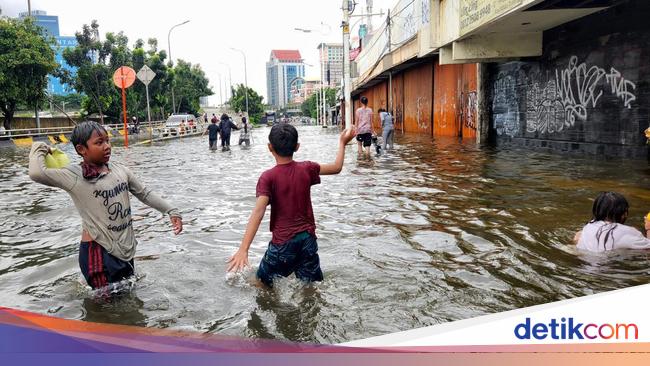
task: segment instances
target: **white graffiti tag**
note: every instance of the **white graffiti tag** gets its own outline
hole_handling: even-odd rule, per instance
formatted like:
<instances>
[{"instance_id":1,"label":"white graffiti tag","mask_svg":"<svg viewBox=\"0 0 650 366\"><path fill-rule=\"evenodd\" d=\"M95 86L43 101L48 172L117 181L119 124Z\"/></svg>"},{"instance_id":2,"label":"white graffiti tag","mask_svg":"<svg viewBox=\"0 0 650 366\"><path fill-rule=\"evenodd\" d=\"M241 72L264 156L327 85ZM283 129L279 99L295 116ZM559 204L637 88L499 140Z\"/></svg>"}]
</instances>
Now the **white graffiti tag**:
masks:
<instances>
[{"instance_id":1,"label":"white graffiti tag","mask_svg":"<svg viewBox=\"0 0 650 366\"><path fill-rule=\"evenodd\" d=\"M589 66L585 63L578 63L578 56L572 56L566 68L560 70L556 69L555 80L548 81L542 88L537 82L529 86L526 97L526 111L527 121L526 132L551 133L560 132L575 125L576 120L584 121L588 120L588 110L596 107L604 93L603 86L609 86L612 94L623 101L625 108L631 108L631 103L636 100L635 91L636 85L631 81L624 78L619 71L613 68L608 72L603 68L596 66Z\"/></svg>"},{"instance_id":2,"label":"white graffiti tag","mask_svg":"<svg viewBox=\"0 0 650 366\"><path fill-rule=\"evenodd\" d=\"M630 91L636 90L636 85L632 82L622 77L620 72L613 68L612 67L610 73L606 75L606 79L611 87L611 92L615 94L619 98L623 100L625 107L631 108L631 103L636 100L636 96ZM628 87L630 88L628 91Z\"/></svg>"},{"instance_id":3,"label":"white graffiti tag","mask_svg":"<svg viewBox=\"0 0 650 366\"><path fill-rule=\"evenodd\" d=\"M498 135L506 135L512 137L516 136L519 132L520 128L518 104L515 79L512 77L501 72L494 83L493 100L492 107L494 115L494 126Z\"/></svg>"}]
</instances>

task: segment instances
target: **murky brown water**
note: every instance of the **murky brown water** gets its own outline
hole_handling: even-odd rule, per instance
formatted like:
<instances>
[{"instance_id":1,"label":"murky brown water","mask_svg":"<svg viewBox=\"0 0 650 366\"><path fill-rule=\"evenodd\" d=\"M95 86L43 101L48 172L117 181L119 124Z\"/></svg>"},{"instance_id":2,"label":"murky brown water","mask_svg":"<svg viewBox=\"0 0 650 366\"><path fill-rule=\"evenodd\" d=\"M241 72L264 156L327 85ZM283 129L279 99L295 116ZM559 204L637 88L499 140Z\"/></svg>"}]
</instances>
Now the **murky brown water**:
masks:
<instances>
[{"instance_id":1,"label":"murky brown water","mask_svg":"<svg viewBox=\"0 0 650 366\"><path fill-rule=\"evenodd\" d=\"M246 276L225 276L225 262L238 246L255 199L255 184L260 173L274 164L265 144L268 129L255 130L255 143L248 151L234 146L231 153L208 152L206 138L189 138L148 146L115 149L113 159L127 162L141 179L181 207L185 220L185 233L175 238L166 219L134 200L134 214L143 217L133 224L140 242L136 270L143 276L131 294L111 303L96 303L83 284L77 262L80 219L65 192L32 183L27 176L27 149L0 149L0 305L68 318L246 336L335 343L595 293L649 282L650 269L647 252L586 255L567 244L575 231L588 219L592 200L599 190L616 190L624 193L632 205L630 225L642 226L642 217L650 207L650 191L646 182L649 171L646 161L616 161L608 162L515 150L478 149L474 144L398 134L396 152L371 162L356 162L356 146L349 145L343 174L324 178L312 191L322 266L327 280L313 287L303 287L294 279L281 280L275 290L264 290L251 286ZM299 127L301 146L297 160L331 161L337 142L336 131L312 127ZM249 253L252 265L256 268L270 238L267 215Z\"/></svg>"}]
</instances>

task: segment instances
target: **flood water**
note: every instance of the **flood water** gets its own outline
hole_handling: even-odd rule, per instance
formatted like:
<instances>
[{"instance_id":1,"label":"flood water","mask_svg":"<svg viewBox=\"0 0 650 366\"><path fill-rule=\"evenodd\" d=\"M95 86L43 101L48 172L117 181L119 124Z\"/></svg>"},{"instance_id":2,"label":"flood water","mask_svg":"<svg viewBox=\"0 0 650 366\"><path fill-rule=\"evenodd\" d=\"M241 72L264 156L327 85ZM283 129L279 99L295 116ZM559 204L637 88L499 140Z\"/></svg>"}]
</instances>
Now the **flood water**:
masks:
<instances>
[{"instance_id":1,"label":"flood water","mask_svg":"<svg viewBox=\"0 0 650 366\"><path fill-rule=\"evenodd\" d=\"M72 319L244 336L333 343L347 341L648 283L650 268L646 251L595 255L578 252L570 243L574 233L590 218L591 201L601 189L623 192L631 204L629 224L642 227L642 217L650 208L650 192L647 185L648 165L645 161L607 161L531 152L521 149L481 149L471 142L397 134L396 150L371 162L357 160L356 146L349 144L343 173L327 177L311 189L324 282L305 288L294 278L280 280L274 290L256 288L250 281L270 239L268 210L249 253L252 268L243 275L226 276L226 261L238 247L255 200L255 186L260 173L275 164L266 146L267 127L254 130L254 143L249 150L234 145L230 153L208 151L206 138L195 137L126 149L115 147L112 159L127 163L141 180L182 209L185 225L183 234L174 237L168 219L132 198L138 247L135 269L141 277L130 294L111 302L97 301L85 286L77 264L80 219L66 192L32 183L27 174L28 149L6 148L0 149L0 305ZM331 162L337 145L337 130L299 126L301 147L295 159ZM63 148L72 156L70 145Z\"/></svg>"}]
</instances>

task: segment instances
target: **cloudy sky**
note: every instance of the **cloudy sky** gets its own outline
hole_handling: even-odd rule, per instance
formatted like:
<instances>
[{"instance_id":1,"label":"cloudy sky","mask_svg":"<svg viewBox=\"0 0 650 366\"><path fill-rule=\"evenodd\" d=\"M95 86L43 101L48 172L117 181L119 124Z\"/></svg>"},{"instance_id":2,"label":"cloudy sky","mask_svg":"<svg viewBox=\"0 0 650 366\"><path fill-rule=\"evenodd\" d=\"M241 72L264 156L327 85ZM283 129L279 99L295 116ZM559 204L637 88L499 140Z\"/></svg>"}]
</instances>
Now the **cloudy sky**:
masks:
<instances>
[{"instance_id":1,"label":"cloudy sky","mask_svg":"<svg viewBox=\"0 0 650 366\"><path fill-rule=\"evenodd\" d=\"M82 26L94 19L98 21L101 33L124 31L132 45L136 39L158 38L160 49L167 49L167 35L170 27L186 20L191 22L173 30L171 37L172 57L200 64L205 71L216 94L211 101L219 101L218 74L228 75L228 64L232 71L232 83L244 83L243 57L228 48L233 47L241 49L247 54L248 84L266 98L265 64L272 49L298 49L307 63L315 66L306 68L306 77L319 77L317 46L321 40L340 43L342 39L340 27L342 17L341 0L256 0L214 1L186 0L181 1L145 0L31 0L32 9L45 10L49 15L58 15L61 35L74 35ZM14 16L27 9L27 0L0 0L3 15ZM394 6L397 0L374 0L374 12ZM360 14L365 10L366 0L357 0L359 4L354 14ZM315 29L319 32L305 33L294 31L295 27ZM322 22L332 27L328 35L321 35L320 31L327 32L329 28L319 26ZM376 16L373 21L376 26L381 20Z\"/></svg>"}]
</instances>

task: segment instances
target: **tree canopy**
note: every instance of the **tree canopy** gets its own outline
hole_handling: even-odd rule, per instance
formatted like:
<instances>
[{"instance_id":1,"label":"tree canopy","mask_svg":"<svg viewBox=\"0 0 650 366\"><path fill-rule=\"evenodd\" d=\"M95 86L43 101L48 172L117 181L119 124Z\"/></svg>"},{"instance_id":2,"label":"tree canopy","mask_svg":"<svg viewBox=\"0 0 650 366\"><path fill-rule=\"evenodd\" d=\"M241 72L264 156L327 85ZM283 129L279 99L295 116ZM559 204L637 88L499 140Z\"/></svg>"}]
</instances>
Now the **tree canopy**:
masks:
<instances>
[{"instance_id":1,"label":"tree canopy","mask_svg":"<svg viewBox=\"0 0 650 366\"><path fill-rule=\"evenodd\" d=\"M99 24L93 20L90 25L84 25L81 31L76 33L78 46L64 51L64 58L69 65L77 68L74 74L66 73L67 81L86 96L81 104L86 113L98 113L102 119L104 115L117 119L122 115L121 90L113 85L112 76L115 70L121 66L131 66L137 73L145 64L157 74L149 85L149 89L152 118L164 119L172 110L194 114L199 110L199 97L214 94L208 86L208 81L201 67L181 60L173 67L165 63L167 56L165 51L157 49L158 41L154 38L147 39L146 48L143 39L136 40L132 48L129 47L129 41L123 32L115 33L106 33L104 41L99 41ZM146 119L147 113L146 107L145 86L137 80L126 92L127 98L127 109L130 116L136 116L142 120ZM171 85L175 88L176 108L172 108Z\"/></svg>"},{"instance_id":2,"label":"tree canopy","mask_svg":"<svg viewBox=\"0 0 650 366\"><path fill-rule=\"evenodd\" d=\"M59 67L55 60L54 45L54 39L43 35L40 28L34 24L30 18L22 19L16 19L0 18L0 108L4 117L4 128L9 130L17 106L21 104L32 107L42 102L45 96L48 74L58 73Z\"/></svg>"},{"instance_id":3,"label":"tree canopy","mask_svg":"<svg viewBox=\"0 0 650 366\"><path fill-rule=\"evenodd\" d=\"M249 117L252 123L259 123L262 117L264 110L263 101L263 97L255 92L252 88L248 88ZM239 113L240 112L246 111L246 88L243 84L239 84L232 88L231 94L232 96L228 102L232 109Z\"/></svg>"},{"instance_id":4,"label":"tree canopy","mask_svg":"<svg viewBox=\"0 0 650 366\"><path fill-rule=\"evenodd\" d=\"M316 90L302 103L301 108L303 115L309 116L313 118L317 118L317 112L316 112L318 104L317 103L320 99L319 90ZM325 88L326 98L325 98L327 106L332 106L336 104L336 96L337 90L333 88Z\"/></svg>"}]
</instances>

